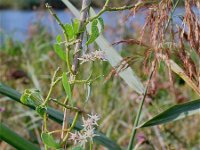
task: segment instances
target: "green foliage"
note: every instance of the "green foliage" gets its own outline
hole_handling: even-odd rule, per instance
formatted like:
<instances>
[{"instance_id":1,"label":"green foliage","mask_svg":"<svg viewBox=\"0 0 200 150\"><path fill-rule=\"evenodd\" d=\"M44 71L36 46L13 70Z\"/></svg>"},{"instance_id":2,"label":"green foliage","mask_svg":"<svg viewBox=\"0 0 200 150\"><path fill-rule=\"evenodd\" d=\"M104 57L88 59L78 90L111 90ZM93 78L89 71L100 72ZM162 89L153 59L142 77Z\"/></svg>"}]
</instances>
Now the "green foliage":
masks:
<instances>
[{"instance_id":1,"label":"green foliage","mask_svg":"<svg viewBox=\"0 0 200 150\"><path fill-rule=\"evenodd\" d=\"M62 46L56 43L55 45L54 43L54 50L57 55L64 61L66 61L66 54L62 48L60 47Z\"/></svg>"},{"instance_id":2,"label":"green foliage","mask_svg":"<svg viewBox=\"0 0 200 150\"><path fill-rule=\"evenodd\" d=\"M27 147L30 150L40 150L40 148L34 144L30 142L13 131L5 125L4 124L0 122L0 139L8 143L14 147L15 148L21 150L27 150Z\"/></svg>"},{"instance_id":3,"label":"green foliage","mask_svg":"<svg viewBox=\"0 0 200 150\"><path fill-rule=\"evenodd\" d=\"M72 105L72 94L71 87L67 78L67 77L66 73L63 73L62 78L62 83L65 90L66 94L67 95L70 102Z\"/></svg>"},{"instance_id":4,"label":"green foliage","mask_svg":"<svg viewBox=\"0 0 200 150\"><path fill-rule=\"evenodd\" d=\"M79 32L80 21L78 19L74 19L73 21L73 25L74 35L78 34ZM84 31L84 29L80 30L83 31Z\"/></svg>"},{"instance_id":5,"label":"green foliage","mask_svg":"<svg viewBox=\"0 0 200 150\"><path fill-rule=\"evenodd\" d=\"M98 21L100 25L100 26L99 29L100 27L100 32L103 33L104 29L104 22L102 17L100 17L99 16Z\"/></svg>"},{"instance_id":6,"label":"green foliage","mask_svg":"<svg viewBox=\"0 0 200 150\"><path fill-rule=\"evenodd\" d=\"M65 29L67 33L69 40L75 39L74 38L74 34L75 36L73 26L72 25L67 23L66 25L65 23Z\"/></svg>"},{"instance_id":7,"label":"green foliage","mask_svg":"<svg viewBox=\"0 0 200 150\"><path fill-rule=\"evenodd\" d=\"M104 23L102 18L100 16L99 18L92 21L91 26L90 37L88 41L87 40L86 45L88 45L94 42L99 36L102 31L103 33L104 27Z\"/></svg>"},{"instance_id":8,"label":"green foliage","mask_svg":"<svg viewBox=\"0 0 200 150\"><path fill-rule=\"evenodd\" d=\"M107 137L102 133L97 131L94 132L99 136L94 137L94 142L95 142L102 145L106 147L110 150L114 150L113 149L117 150L121 150L121 149L117 144ZM1 83L0 84L0 94L10 97L11 99L8 100L13 100L17 102L21 103L20 99L21 95L20 93L13 89ZM64 123L63 122L63 113L59 112L59 111L54 109L48 106L47 111L49 118L60 124ZM76 130L80 130L84 127L82 127L80 121L78 121L75 126L74 129ZM31 108L31 109L35 109L36 108L29 105L25 105L27 106ZM68 122L71 124L73 120L72 119L68 119Z\"/></svg>"},{"instance_id":9,"label":"green foliage","mask_svg":"<svg viewBox=\"0 0 200 150\"><path fill-rule=\"evenodd\" d=\"M41 93L40 95L40 91L36 90L32 90L26 89L23 93L20 99L20 100L23 104L35 106L40 106L38 105L42 104L43 99L42 98Z\"/></svg>"},{"instance_id":10,"label":"green foliage","mask_svg":"<svg viewBox=\"0 0 200 150\"><path fill-rule=\"evenodd\" d=\"M47 107L42 105L40 105L36 107L36 112L43 118L47 110Z\"/></svg>"},{"instance_id":11,"label":"green foliage","mask_svg":"<svg viewBox=\"0 0 200 150\"><path fill-rule=\"evenodd\" d=\"M200 99L199 99L197 100L196 100L181 104L177 105L175 105L169 108L156 116L139 126L140 128L144 127L148 127L161 124L165 124L169 122L175 121L186 117L191 116L189 115L199 114L200 110Z\"/></svg>"},{"instance_id":12,"label":"green foliage","mask_svg":"<svg viewBox=\"0 0 200 150\"><path fill-rule=\"evenodd\" d=\"M47 133L42 133L41 136L42 140L45 144L46 145L51 148L55 148L56 149L60 148L60 146L55 140L52 135L51 135Z\"/></svg>"}]
</instances>

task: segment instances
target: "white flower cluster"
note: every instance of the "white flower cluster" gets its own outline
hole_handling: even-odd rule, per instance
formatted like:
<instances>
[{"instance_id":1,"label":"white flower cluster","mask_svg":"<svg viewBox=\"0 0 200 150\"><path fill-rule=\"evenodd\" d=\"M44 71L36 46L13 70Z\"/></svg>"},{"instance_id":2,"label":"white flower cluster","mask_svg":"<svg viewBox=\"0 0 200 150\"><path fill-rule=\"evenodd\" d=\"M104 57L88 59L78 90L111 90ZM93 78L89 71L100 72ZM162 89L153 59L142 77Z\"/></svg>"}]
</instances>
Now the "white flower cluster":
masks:
<instances>
[{"instance_id":1,"label":"white flower cluster","mask_svg":"<svg viewBox=\"0 0 200 150\"><path fill-rule=\"evenodd\" d=\"M70 137L69 139L73 141L75 146L76 145L79 144L80 146L85 147L85 145L88 141L92 141L93 137L98 136L98 135L94 133L95 128L94 127L94 126L98 126L98 125L97 121L101 118L96 114L94 115L88 115L88 117L86 121L84 118L82 118L83 122L83 129L80 131L75 131L75 133L70 133Z\"/></svg>"},{"instance_id":2,"label":"white flower cluster","mask_svg":"<svg viewBox=\"0 0 200 150\"><path fill-rule=\"evenodd\" d=\"M106 60L105 55L103 51L97 50L93 52L88 54L84 54L82 57L78 58L81 62L81 64L85 63L85 62L98 60L107 61L107 58Z\"/></svg>"}]
</instances>

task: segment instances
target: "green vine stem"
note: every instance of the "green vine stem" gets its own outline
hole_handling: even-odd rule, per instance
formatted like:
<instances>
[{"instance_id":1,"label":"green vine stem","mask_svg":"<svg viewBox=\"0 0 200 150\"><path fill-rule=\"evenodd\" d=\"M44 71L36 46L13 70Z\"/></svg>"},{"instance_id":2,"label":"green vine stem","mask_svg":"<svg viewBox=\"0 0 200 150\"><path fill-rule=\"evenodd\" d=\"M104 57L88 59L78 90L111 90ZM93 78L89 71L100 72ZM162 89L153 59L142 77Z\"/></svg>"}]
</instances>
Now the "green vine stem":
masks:
<instances>
[{"instance_id":1,"label":"green vine stem","mask_svg":"<svg viewBox=\"0 0 200 150\"><path fill-rule=\"evenodd\" d=\"M129 142L128 149L129 150L133 150L133 144L135 136L137 131L137 127L140 119L141 114L145 99L147 95L148 87L150 83L152 77L156 66L155 62L152 62L152 66L150 74L148 80L143 96L143 97L140 103L136 118L134 124L132 131L131 137Z\"/></svg>"},{"instance_id":2,"label":"green vine stem","mask_svg":"<svg viewBox=\"0 0 200 150\"><path fill-rule=\"evenodd\" d=\"M70 73L74 73L72 71L70 60L70 54L69 56L70 49L70 45L73 44L74 44L78 42L79 41L75 41L75 43L74 42L70 43L69 44L68 35L64 25L56 14L57 13L54 13L51 6L47 3L46 2L46 6L50 13L56 20L58 24L62 29L64 36L65 40L66 52L66 61L68 69L70 72Z\"/></svg>"},{"instance_id":3,"label":"green vine stem","mask_svg":"<svg viewBox=\"0 0 200 150\"><path fill-rule=\"evenodd\" d=\"M68 129L66 134L65 137L64 136L62 143L61 141L61 145L64 145L66 142L68 138L69 134L69 132L71 132L74 127L75 126L78 119L79 113L79 111L77 111L74 118L72 123L69 129Z\"/></svg>"},{"instance_id":4,"label":"green vine stem","mask_svg":"<svg viewBox=\"0 0 200 150\"><path fill-rule=\"evenodd\" d=\"M56 71L55 71L53 76L52 79L50 88L48 93L47 96L44 101L41 105L42 106L46 106L50 98L50 96L53 90L53 88L60 80L60 78L59 78L56 80L55 80L57 73L60 69L59 66ZM47 132L48 131L47 128L47 117L48 119L47 114L45 111L43 118L43 132ZM49 149L48 148L45 144L45 150Z\"/></svg>"},{"instance_id":5,"label":"green vine stem","mask_svg":"<svg viewBox=\"0 0 200 150\"><path fill-rule=\"evenodd\" d=\"M59 105L60 105L65 108L68 109L69 109L76 112L81 112L83 111L79 109L79 108L68 105L62 103L54 99L51 99L51 100Z\"/></svg>"},{"instance_id":6,"label":"green vine stem","mask_svg":"<svg viewBox=\"0 0 200 150\"><path fill-rule=\"evenodd\" d=\"M140 2L132 5L119 7L108 7L108 5L110 1L111 0L107 0L104 5L103 7L96 16L89 18L85 24L87 25L88 23L93 21L94 20L98 18L104 13L108 11L118 11L129 10L133 8L135 8L139 6L147 5L148 4L157 3L156 1L146 2Z\"/></svg>"},{"instance_id":7,"label":"green vine stem","mask_svg":"<svg viewBox=\"0 0 200 150\"><path fill-rule=\"evenodd\" d=\"M93 141L90 141L90 150L94 149L93 148Z\"/></svg>"}]
</instances>

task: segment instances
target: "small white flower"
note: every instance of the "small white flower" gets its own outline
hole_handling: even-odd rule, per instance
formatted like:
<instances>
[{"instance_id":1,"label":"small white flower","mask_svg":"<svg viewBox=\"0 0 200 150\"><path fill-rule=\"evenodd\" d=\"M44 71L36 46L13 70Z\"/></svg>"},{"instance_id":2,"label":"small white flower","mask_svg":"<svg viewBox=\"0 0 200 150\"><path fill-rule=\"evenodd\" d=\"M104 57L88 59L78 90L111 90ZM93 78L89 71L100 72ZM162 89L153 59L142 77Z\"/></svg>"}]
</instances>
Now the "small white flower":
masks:
<instances>
[{"instance_id":1,"label":"small white flower","mask_svg":"<svg viewBox=\"0 0 200 150\"><path fill-rule=\"evenodd\" d=\"M87 136L84 134L80 134L82 133L78 132L79 138L78 137L78 142L80 145L81 146L84 148L85 148L85 144L87 143Z\"/></svg>"},{"instance_id":2,"label":"small white flower","mask_svg":"<svg viewBox=\"0 0 200 150\"><path fill-rule=\"evenodd\" d=\"M82 117L83 123L83 125L81 125L85 128L83 129L88 129L93 128L94 123L93 125L93 119L89 118L86 120L83 118Z\"/></svg>"},{"instance_id":3,"label":"small white flower","mask_svg":"<svg viewBox=\"0 0 200 150\"><path fill-rule=\"evenodd\" d=\"M98 125L97 121L101 118L96 114L94 116L93 114L89 115L88 113L88 117L89 116L93 123L93 125L99 126Z\"/></svg>"},{"instance_id":4,"label":"small white flower","mask_svg":"<svg viewBox=\"0 0 200 150\"><path fill-rule=\"evenodd\" d=\"M76 133L71 133L70 131L70 136L69 140L72 140L74 143L75 146L77 144L79 139L79 135L77 131L74 132Z\"/></svg>"},{"instance_id":5,"label":"small white flower","mask_svg":"<svg viewBox=\"0 0 200 150\"><path fill-rule=\"evenodd\" d=\"M91 140L92 141L93 141L93 137L97 136L98 135L94 133L94 128L90 128L86 130L84 130L84 132L85 136Z\"/></svg>"},{"instance_id":6,"label":"small white flower","mask_svg":"<svg viewBox=\"0 0 200 150\"><path fill-rule=\"evenodd\" d=\"M88 54L84 54L79 58L77 58L81 61L81 65L82 64L89 61L94 61L98 59L99 60L106 61L107 59L106 60L105 55L103 51L101 51L97 50L93 52Z\"/></svg>"}]
</instances>

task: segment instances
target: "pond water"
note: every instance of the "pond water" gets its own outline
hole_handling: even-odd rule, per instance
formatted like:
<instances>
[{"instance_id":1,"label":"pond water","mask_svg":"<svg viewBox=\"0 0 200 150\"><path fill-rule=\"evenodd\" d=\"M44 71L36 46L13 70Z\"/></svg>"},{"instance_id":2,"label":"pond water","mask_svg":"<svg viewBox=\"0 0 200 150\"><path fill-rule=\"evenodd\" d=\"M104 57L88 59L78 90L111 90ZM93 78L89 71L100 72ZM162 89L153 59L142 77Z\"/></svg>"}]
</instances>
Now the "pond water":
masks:
<instances>
[{"instance_id":1,"label":"pond water","mask_svg":"<svg viewBox=\"0 0 200 150\"><path fill-rule=\"evenodd\" d=\"M40 23L45 27L47 28L49 32L51 32L53 36L59 33L57 32L61 32L59 27L52 16L46 11L30 11L10 10L0 10L0 28L1 34L0 43L2 43L6 37L10 37L18 41L24 41L28 36L28 32L31 25L35 23ZM122 21L124 16L127 16L128 12L124 11L125 12L118 12L116 13L112 12L108 12L102 15L102 16L107 27L109 27L115 29L119 26L122 25L128 28L134 24L140 25L144 24L145 18L145 12L141 12L137 14L137 15L133 17L129 17L129 19L125 21ZM70 23L73 16L70 12L66 10L65 11L61 10L63 11L56 11L56 13L62 21L64 23ZM179 19L178 15L183 15L184 13L184 9L182 8L177 8L174 14L173 20L174 18L175 23L180 24L181 20ZM198 10L195 11L199 14Z\"/></svg>"}]
</instances>

